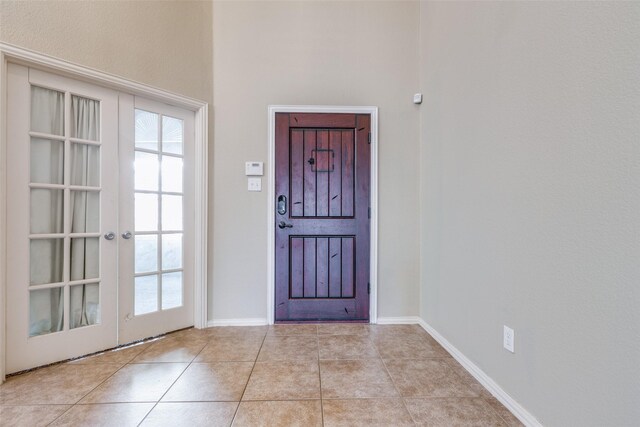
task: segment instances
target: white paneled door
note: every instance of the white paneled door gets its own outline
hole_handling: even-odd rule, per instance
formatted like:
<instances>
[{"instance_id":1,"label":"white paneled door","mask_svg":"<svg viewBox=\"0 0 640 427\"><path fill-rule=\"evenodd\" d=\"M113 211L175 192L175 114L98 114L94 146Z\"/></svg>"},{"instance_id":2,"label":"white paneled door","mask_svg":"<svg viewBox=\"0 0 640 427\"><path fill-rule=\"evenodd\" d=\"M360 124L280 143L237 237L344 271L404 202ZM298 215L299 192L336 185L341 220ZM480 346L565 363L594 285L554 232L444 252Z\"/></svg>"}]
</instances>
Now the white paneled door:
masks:
<instances>
[{"instance_id":1,"label":"white paneled door","mask_svg":"<svg viewBox=\"0 0 640 427\"><path fill-rule=\"evenodd\" d=\"M113 347L126 342L193 325L193 265L188 243L193 237L193 200L189 189L193 187L193 174L189 172L193 146L193 112L158 104L97 86L9 63L7 86L7 267L7 372L11 373Z\"/></svg>"}]
</instances>

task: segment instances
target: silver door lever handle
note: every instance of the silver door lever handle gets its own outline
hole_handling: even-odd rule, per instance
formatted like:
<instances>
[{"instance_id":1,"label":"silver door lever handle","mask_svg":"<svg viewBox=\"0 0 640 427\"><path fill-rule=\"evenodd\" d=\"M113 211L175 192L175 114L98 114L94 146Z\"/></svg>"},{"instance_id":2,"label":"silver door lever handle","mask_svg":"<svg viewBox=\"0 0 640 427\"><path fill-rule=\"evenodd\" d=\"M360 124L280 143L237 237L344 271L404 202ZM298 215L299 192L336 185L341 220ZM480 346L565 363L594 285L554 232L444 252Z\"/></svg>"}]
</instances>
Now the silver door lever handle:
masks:
<instances>
[{"instance_id":1,"label":"silver door lever handle","mask_svg":"<svg viewBox=\"0 0 640 427\"><path fill-rule=\"evenodd\" d=\"M278 227L281 229L288 228L292 228L293 226L292 224L288 224L283 221L281 221L278 223Z\"/></svg>"}]
</instances>

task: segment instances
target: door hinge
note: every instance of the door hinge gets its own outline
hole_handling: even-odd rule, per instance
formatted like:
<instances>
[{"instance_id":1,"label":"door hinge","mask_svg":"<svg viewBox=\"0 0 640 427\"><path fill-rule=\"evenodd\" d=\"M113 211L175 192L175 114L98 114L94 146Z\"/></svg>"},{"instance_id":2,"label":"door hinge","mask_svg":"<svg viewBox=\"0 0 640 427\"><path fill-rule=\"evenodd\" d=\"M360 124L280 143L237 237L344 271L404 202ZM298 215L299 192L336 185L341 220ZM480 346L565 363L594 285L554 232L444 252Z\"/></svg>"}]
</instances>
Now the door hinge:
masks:
<instances>
[{"instance_id":1,"label":"door hinge","mask_svg":"<svg viewBox=\"0 0 640 427\"><path fill-rule=\"evenodd\" d=\"M371 217L371 209L369 206L368 211L368 219L372 218Z\"/></svg>"},{"instance_id":2,"label":"door hinge","mask_svg":"<svg viewBox=\"0 0 640 427\"><path fill-rule=\"evenodd\" d=\"M368 144L371 144L371 132L369 132L368 135Z\"/></svg>"},{"instance_id":3,"label":"door hinge","mask_svg":"<svg viewBox=\"0 0 640 427\"><path fill-rule=\"evenodd\" d=\"M367 290L368 294L370 294L371 288L370 282L368 282L368 285Z\"/></svg>"}]
</instances>

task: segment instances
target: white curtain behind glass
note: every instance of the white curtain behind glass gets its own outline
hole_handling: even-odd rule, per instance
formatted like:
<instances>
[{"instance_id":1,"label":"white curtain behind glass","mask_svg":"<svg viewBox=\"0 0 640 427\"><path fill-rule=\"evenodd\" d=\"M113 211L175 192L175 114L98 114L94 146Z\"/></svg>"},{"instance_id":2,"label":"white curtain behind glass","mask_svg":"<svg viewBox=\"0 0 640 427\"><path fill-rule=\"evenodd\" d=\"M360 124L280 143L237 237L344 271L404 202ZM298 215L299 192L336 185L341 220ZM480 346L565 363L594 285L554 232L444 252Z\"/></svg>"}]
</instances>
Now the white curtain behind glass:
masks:
<instances>
[{"instance_id":1,"label":"white curtain behind glass","mask_svg":"<svg viewBox=\"0 0 640 427\"><path fill-rule=\"evenodd\" d=\"M31 130L51 135L64 135L64 93L38 87L31 87ZM63 324L63 298L62 287L31 292L30 297L30 336L62 330ZM30 259L30 284L56 283L62 281L63 249L62 239L31 240ZM60 143L38 138L32 138L31 147L31 181L62 184L63 164L64 155ZM59 228L62 223L63 207L62 191L38 190L40 194L32 195L31 220L32 232L63 232Z\"/></svg>"},{"instance_id":2,"label":"white curtain behind glass","mask_svg":"<svg viewBox=\"0 0 640 427\"><path fill-rule=\"evenodd\" d=\"M98 278L99 270L99 238L71 238L70 268L71 280L80 280ZM97 232L99 225L99 193L86 191L71 191L70 205L71 215L71 227L73 233ZM99 186L99 147L86 144L72 144L71 159L71 184L85 186ZM94 324L99 321L99 286L91 284L77 286L72 288L70 306L71 311L70 328ZM99 101L73 96L71 106L72 135L81 139L97 141L99 137L100 116L99 111Z\"/></svg>"}]
</instances>

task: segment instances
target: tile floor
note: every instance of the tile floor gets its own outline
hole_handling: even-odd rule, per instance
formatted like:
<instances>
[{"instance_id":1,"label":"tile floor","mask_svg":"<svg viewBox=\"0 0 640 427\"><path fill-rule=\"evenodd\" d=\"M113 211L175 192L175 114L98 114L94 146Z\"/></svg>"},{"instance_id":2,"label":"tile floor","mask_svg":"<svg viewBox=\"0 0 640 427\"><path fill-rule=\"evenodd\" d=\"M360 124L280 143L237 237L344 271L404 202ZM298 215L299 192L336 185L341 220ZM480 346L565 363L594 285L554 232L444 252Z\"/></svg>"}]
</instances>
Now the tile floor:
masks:
<instances>
[{"instance_id":1,"label":"tile floor","mask_svg":"<svg viewBox=\"0 0 640 427\"><path fill-rule=\"evenodd\" d=\"M11 378L0 387L0 426L181 426L405 426L515 426L521 424L418 325L320 324L316 325L280 325L268 327L220 327L201 330L189 329L125 348L37 370Z\"/></svg>"}]
</instances>

